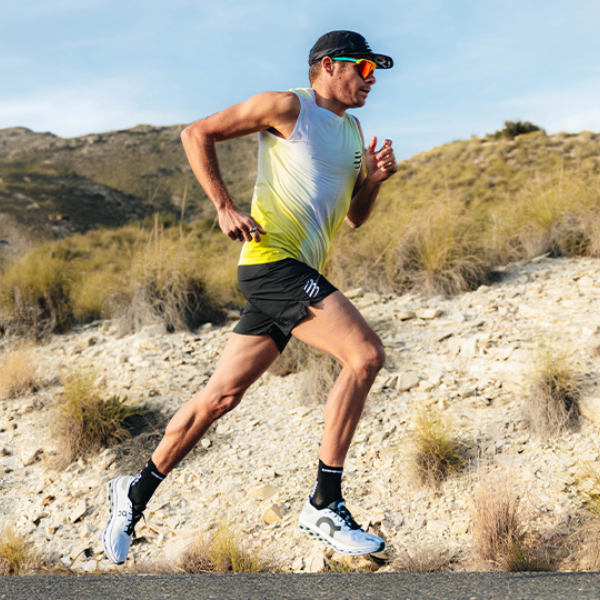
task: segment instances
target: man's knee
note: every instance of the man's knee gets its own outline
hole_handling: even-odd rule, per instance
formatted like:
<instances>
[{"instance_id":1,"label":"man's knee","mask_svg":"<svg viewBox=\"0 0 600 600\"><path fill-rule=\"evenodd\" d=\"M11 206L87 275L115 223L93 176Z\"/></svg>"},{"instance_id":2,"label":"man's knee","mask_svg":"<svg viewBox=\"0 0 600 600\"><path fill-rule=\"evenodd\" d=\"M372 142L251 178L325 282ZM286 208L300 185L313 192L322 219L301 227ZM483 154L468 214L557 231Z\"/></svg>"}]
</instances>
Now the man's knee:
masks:
<instances>
[{"instance_id":1,"label":"man's knee","mask_svg":"<svg viewBox=\"0 0 600 600\"><path fill-rule=\"evenodd\" d=\"M384 347L379 337L375 336L372 339L360 346L353 362L353 368L360 374L368 379L374 379L385 364L386 356Z\"/></svg>"},{"instance_id":2,"label":"man's knee","mask_svg":"<svg viewBox=\"0 0 600 600\"><path fill-rule=\"evenodd\" d=\"M210 415L210 420L214 421L220 418L235 408L240 403L244 393L228 393L226 394L222 394L215 397L210 400L207 407Z\"/></svg>"}]
</instances>

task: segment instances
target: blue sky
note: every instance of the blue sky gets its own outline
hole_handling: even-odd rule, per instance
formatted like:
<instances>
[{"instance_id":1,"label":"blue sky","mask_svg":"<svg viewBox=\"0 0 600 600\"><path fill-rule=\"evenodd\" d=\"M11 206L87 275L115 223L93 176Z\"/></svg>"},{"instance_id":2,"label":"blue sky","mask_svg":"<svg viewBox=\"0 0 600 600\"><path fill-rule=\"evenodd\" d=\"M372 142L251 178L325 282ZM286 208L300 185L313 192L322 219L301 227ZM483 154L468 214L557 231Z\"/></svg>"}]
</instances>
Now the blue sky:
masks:
<instances>
[{"instance_id":1,"label":"blue sky","mask_svg":"<svg viewBox=\"0 0 600 600\"><path fill-rule=\"evenodd\" d=\"M593 0L391 0L385 3L264 0L247 1L131 0L3 0L0 21L0 127L24 126L37 131L49 131L65 137L131 127L141 123L160 125L189 123L260 91L307 86L307 51L322 33L336 28L362 31L374 50L393 56L396 64L392 70L376 72L377 82L365 107L356 111L366 136L391 137L400 159L454 140L495 131L507 120L529 120L552 132L600 131L600 2Z\"/></svg>"}]
</instances>

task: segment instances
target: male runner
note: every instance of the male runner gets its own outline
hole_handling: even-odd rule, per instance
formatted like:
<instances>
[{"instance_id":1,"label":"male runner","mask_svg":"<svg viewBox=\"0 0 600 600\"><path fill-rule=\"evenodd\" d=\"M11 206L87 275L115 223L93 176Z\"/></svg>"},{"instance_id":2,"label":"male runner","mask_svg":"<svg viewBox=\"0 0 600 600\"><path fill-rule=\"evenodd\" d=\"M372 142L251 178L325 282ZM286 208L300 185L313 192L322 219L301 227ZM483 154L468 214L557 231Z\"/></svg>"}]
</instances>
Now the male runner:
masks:
<instances>
[{"instance_id":1,"label":"male runner","mask_svg":"<svg viewBox=\"0 0 600 600\"><path fill-rule=\"evenodd\" d=\"M160 481L188 454L214 421L239 404L247 388L259 378L283 350L291 335L334 356L343 368L327 400L316 484L300 514L300 528L344 554L357 555L381 552L385 541L360 529L345 506L340 486L344 461L370 388L385 359L382 342L347 298L320 274L332 237L344 219L355 229L368 220L382 183L398 170L389 139L376 151L377 138L372 139L365 152L359 122L346 111L363 106L375 81L374 68L392 68L392 58L372 52L364 37L352 31L332 31L320 37L309 53L311 88L259 94L189 126L182 132L182 141L194 174L216 207L221 230L233 240L244 242L239 265L239 285L248 302L206 387L184 404L168 424L164 437L139 475L118 477L109 483L110 518L103 536L106 555L118 565L126 560L135 526ZM250 215L238 210L220 175L214 143L259 132L258 174Z\"/></svg>"}]
</instances>

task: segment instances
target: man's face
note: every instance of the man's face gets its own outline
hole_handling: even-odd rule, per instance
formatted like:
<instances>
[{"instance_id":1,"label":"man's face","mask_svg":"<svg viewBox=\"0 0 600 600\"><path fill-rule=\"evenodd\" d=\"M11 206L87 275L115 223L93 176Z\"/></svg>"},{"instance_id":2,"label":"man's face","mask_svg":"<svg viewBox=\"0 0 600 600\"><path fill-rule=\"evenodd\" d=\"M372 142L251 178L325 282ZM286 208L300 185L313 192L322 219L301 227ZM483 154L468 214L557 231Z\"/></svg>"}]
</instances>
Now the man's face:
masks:
<instances>
[{"instance_id":1,"label":"man's face","mask_svg":"<svg viewBox=\"0 0 600 600\"><path fill-rule=\"evenodd\" d=\"M364 79L361 74L359 68L355 63L340 61L332 61L332 65L334 69L334 81L337 99L349 108L355 108L362 107L365 103L372 86L377 82L373 73L369 75Z\"/></svg>"}]
</instances>

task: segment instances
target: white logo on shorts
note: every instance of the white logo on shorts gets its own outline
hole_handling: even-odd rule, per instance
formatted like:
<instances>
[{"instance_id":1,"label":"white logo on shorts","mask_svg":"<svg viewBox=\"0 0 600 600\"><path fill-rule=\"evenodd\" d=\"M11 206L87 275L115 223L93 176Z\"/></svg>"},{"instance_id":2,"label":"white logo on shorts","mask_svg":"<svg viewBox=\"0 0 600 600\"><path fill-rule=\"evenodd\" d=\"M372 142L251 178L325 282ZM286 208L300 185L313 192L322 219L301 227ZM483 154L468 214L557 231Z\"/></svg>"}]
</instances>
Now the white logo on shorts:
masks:
<instances>
[{"instance_id":1,"label":"white logo on shorts","mask_svg":"<svg viewBox=\"0 0 600 600\"><path fill-rule=\"evenodd\" d=\"M319 294L320 289L316 282L312 279L310 279L303 288L307 295L312 298Z\"/></svg>"}]
</instances>

